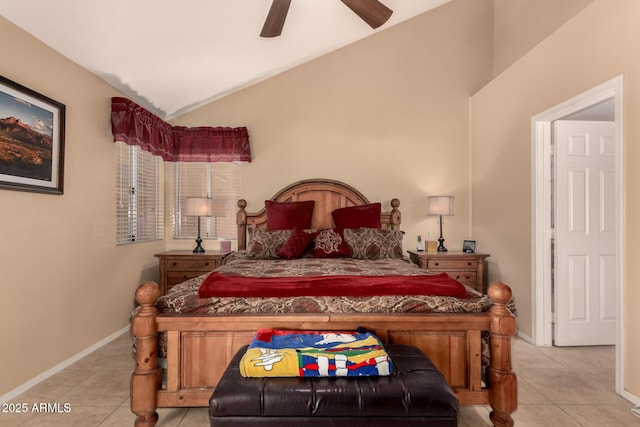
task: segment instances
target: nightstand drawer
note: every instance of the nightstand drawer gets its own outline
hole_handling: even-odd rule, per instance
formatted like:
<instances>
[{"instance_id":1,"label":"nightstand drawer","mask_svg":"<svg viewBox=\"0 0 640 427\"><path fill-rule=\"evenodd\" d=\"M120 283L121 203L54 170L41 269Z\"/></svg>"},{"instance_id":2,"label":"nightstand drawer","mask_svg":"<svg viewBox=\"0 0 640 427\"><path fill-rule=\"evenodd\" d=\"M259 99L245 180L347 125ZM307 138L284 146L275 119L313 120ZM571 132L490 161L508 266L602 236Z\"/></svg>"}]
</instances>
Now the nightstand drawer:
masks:
<instances>
[{"instance_id":1,"label":"nightstand drawer","mask_svg":"<svg viewBox=\"0 0 640 427\"><path fill-rule=\"evenodd\" d=\"M204 271L209 271L217 268L219 264L218 260L210 259L173 259L169 258L166 260L167 266L166 264L167 271L187 271L191 270Z\"/></svg>"},{"instance_id":2,"label":"nightstand drawer","mask_svg":"<svg viewBox=\"0 0 640 427\"><path fill-rule=\"evenodd\" d=\"M458 272L447 272L448 275L463 284L471 286L475 288L477 287L478 281L477 272L473 271L462 271Z\"/></svg>"},{"instance_id":3,"label":"nightstand drawer","mask_svg":"<svg viewBox=\"0 0 640 427\"><path fill-rule=\"evenodd\" d=\"M440 258L436 259L428 259L426 269L435 269L452 270L459 269L463 270L466 269L475 268L477 262L473 260L469 259L453 259Z\"/></svg>"}]
</instances>

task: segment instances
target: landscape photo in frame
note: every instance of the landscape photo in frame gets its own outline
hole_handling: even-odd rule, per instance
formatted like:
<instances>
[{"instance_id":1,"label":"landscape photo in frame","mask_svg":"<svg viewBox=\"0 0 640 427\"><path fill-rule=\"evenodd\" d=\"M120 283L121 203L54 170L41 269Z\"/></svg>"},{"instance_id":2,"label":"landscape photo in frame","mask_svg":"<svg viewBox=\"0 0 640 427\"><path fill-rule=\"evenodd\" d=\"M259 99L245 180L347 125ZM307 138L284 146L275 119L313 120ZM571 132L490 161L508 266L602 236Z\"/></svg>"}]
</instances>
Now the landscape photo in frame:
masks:
<instances>
[{"instance_id":1,"label":"landscape photo in frame","mask_svg":"<svg viewBox=\"0 0 640 427\"><path fill-rule=\"evenodd\" d=\"M62 104L10 80L0 76L0 189L5 189L57 194L63 194L64 137L65 115L65 106Z\"/></svg>"}]
</instances>

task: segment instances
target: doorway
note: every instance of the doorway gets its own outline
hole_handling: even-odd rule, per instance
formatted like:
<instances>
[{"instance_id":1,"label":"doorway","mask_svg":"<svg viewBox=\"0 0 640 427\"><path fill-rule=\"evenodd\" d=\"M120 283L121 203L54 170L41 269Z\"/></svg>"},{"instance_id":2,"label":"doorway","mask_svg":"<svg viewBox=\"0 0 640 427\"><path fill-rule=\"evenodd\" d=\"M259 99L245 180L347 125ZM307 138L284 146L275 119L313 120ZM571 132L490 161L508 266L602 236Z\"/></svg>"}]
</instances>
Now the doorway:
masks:
<instances>
[{"instance_id":1,"label":"doorway","mask_svg":"<svg viewBox=\"0 0 640 427\"><path fill-rule=\"evenodd\" d=\"M553 123L558 120L568 118L572 119L595 106L609 105L613 107L613 122L617 136L616 153L615 195L613 195L616 227L615 237L616 259L613 266L615 273L615 305L618 319L623 319L622 304L622 281L623 243L622 238L624 234L622 217L623 171L622 154L623 150L622 129L622 76L619 76L537 115L532 118L532 171L533 175L532 202L533 209L532 234L533 247L532 258L533 340L536 345L552 346L554 336L554 309L553 280L556 267L553 263L555 256L552 243L554 238L552 197L553 191L552 178L554 174L552 161L554 147L552 143ZM622 321L617 321L616 326L616 391L622 395L623 342L621 331Z\"/></svg>"}]
</instances>

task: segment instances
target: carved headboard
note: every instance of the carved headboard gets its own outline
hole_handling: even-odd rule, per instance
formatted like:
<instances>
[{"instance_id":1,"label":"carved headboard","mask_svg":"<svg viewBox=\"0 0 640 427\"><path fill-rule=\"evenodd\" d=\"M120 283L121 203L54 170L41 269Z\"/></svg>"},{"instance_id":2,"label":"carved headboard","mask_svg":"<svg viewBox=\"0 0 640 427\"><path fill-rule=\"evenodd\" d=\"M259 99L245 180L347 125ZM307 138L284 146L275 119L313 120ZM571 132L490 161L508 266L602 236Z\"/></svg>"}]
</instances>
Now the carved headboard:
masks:
<instances>
[{"instance_id":1,"label":"carved headboard","mask_svg":"<svg viewBox=\"0 0 640 427\"><path fill-rule=\"evenodd\" d=\"M280 202L306 201L311 200L315 201L312 222L312 229L324 229L334 227L333 219L331 214L333 210L344 207L363 205L371 202L360 192L347 184L335 180L323 179L309 179L296 182L284 188L274 195L270 200ZM266 228L267 214L265 207L256 213L249 213L245 210L247 203L245 199L240 199L237 204L239 209L236 220L238 227L238 249L246 249L247 237L247 232L254 228ZM381 223L383 228L399 230L402 215L398 209L400 201L394 198L391 202L391 211L381 212Z\"/></svg>"}]
</instances>

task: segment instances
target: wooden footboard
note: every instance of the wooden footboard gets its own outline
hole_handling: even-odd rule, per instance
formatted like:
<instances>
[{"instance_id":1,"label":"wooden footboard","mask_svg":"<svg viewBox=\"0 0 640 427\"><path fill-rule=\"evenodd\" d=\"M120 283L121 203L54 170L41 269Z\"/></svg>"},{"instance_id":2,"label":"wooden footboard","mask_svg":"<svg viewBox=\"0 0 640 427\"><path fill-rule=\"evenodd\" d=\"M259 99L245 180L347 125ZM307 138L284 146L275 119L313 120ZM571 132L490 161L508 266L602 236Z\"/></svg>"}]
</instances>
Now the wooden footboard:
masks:
<instances>
[{"instance_id":1,"label":"wooden footboard","mask_svg":"<svg viewBox=\"0 0 640 427\"><path fill-rule=\"evenodd\" d=\"M361 327L373 330L383 342L413 345L425 352L444 375L463 405L489 404L493 408L489 418L496 427L513 426L511 414L517 407L516 377L511 368L511 337L515 332L515 319L505 305L511 298L511 290L507 285L497 282L490 284L488 293L494 304L489 313L467 314L303 314L277 315L160 315L154 305L159 295L158 286L150 281L139 286L135 297L140 305L132 320L132 327L137 346L136 367L131 380L131 409L137 416L135 426L153 426L157 421L156 407L185 407L206 406L218 380L237 349L250 341L255 330L263 328L314 330L350 330ZM167 332L167 359L166 382L162 384L162 375L157 363L158 343L157 332ZM482 356L482 331L488 331L490 336L491 363L483 379Z\"/></svg>"}]
</instances>

